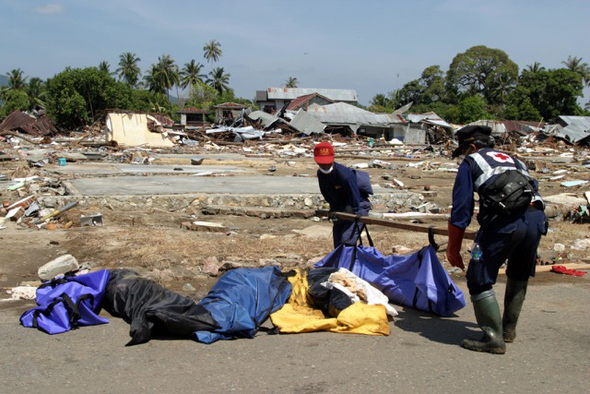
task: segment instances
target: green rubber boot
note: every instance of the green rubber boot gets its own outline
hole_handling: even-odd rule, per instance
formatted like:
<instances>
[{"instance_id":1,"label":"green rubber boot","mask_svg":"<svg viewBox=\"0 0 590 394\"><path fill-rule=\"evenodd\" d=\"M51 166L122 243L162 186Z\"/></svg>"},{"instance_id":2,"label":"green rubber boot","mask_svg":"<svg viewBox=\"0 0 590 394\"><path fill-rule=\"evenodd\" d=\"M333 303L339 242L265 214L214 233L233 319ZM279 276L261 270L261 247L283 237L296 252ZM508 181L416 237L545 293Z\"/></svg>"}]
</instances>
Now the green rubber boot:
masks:
<instances>
[{"instance_id":1,"label":"green rubber boot","mask_svg":"<svg viewBox=\"0 0 590 394\"><path fill-rule=\"evenodd\" d=\"M501 313L493 290L489 290L482 293L471 296L477 322L484 333L482 340L471 340L467 339L462 342L461 346L467 349L475 351L497 354L504 354L506 351L506 346L502 338Z\"/></svg>"},{"instance_id":2,"label":"green rubber boot","mask_svg":"<svg viewBox=\"0 0 590 394\"><path fill-rule=\"evenodd\" d=\"M528 281L519 281L508 278L507 281L504 303L504 312L502 320L503 332L503 340L507 343L512 343L516 336L516 326L526 294Z\"/></svg>"}]
</instances>

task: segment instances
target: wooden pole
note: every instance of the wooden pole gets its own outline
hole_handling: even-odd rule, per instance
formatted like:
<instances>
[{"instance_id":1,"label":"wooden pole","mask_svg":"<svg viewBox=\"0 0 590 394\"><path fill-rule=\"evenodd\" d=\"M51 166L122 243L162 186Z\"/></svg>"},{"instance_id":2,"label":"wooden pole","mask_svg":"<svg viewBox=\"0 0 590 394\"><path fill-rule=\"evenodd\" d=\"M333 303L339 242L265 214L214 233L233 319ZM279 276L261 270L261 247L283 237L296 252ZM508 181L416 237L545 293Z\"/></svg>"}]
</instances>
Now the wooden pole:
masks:
<instances>
[{"instance_id":1,"label":"wooden pole","mask_svg":"<svg viewBox=\"0 0 590 394\"><path fill-rule=\"evenodd\" d=\"M442 235L448 235L448 230L445 228L440 228L429 226L397 222L389 220L373 218L366 216L357 216L357 215L340 212L332 212L324 210L316 210L316 216L335 217L341 220L351 221L355 221L357 220L362 223L369 224L379 225L387 227L410 231L428 233L430 230L433 234ZM464 235L464 239L475 239L476 232L470 231L466 231Z\"/></svg>"}]
</instances>

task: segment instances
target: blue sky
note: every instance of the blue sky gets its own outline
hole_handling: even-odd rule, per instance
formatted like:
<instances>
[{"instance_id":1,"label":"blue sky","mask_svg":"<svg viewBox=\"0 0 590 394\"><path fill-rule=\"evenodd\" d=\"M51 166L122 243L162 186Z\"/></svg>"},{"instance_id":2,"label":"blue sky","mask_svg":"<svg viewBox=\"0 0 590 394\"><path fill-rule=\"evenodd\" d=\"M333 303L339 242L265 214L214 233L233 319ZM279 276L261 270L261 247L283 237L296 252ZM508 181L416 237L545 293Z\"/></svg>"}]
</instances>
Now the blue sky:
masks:
<instances>
[{"instance_id":1,"label":"blue sky","mask_svg":"<svg viewBox=\"0 0 590 394\"><path fill-rule=\"evenodd\" d=\"M375 94L389 92L420 76L424 68L437 63L446 72L454 56L477 44L503 50L521 69L538 60L545 68L557 68L571 55L590 63L590 0L487 0L404 0L360 1L342 0L292 1L242 0L176 1L136 0L64 1L0 0L0 74L19 67L28 76L48 78L68 67L96 66L102 61L108 61L113 72L117 67L120 53L131 51L141 58L140 66L143 72L163 54L169 54L180 67L192 59L204 63L206 73L212 68L203 57L203 45L213 38L220 42L224 53L216 66L222 66L231 75L230 84L238 97L253 98L256 90L284 85L288 77L297 77L300 87L356 89L360 103L366 105ZM584 103L590 98L587 88Z\"/></svg>"}]
</instances>

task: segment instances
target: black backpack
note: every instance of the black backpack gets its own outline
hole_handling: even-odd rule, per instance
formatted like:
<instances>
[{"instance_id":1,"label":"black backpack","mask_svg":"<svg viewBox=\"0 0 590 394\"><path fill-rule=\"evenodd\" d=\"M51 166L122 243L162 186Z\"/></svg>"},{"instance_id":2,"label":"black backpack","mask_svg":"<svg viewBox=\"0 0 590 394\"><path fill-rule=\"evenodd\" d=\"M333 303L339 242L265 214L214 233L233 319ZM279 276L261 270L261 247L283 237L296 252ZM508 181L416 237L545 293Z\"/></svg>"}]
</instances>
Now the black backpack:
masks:
<instances>
[{"instance_id":1,"label":"black backpack","mask_svg":"<svg viewBox=\"0 0 590 394\"><path fill-rule=\"evenodd\" d=\"M517 170L509 170L496 177L493 181L488 184L483 186L480 193L484 202L484 206L490 209L493 213L500 214L511 214L524 212L530 204L534 195L534 187L532 178Z\"/></svg>"}]
</instances>

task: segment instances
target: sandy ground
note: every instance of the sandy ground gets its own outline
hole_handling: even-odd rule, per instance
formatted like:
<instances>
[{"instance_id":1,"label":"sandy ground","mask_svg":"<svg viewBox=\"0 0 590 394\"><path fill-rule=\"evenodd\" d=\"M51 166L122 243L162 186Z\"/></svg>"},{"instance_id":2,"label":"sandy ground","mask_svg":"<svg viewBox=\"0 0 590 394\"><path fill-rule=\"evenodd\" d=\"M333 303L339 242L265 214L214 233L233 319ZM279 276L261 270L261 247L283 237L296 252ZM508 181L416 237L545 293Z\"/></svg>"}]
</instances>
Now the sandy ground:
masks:
<instances>
[{"instance_id":1,"label":"sandy ground","mask_svg":"<svg viewBox=\"0 0 590 394\"><path fill-rule=\"evenodd\" d=\"M207 347L188 341L155 340L136 348L124 348L129 326L119 319L113 319L108 325L82 329L53 337L18 326L18 316L33 305L32 301L0 301L0 336L4 339L0 357L5 363L0 376L4 392L46 389L50 392L73 392L82 389L89 392L163 392L182 391L215 392L293 392L297 393L390 391L453 392L481 391L510 392L584 392L589 371L587 306L590 299L590 279L541 272L533 279L519 341L510 347L507 356L497 357L467 352L457 345L463 337L478 334L470 304L451 319L442 319L404 308L392 324L391 337L381 338L321 333L283 336L260 336L253 340L228 341ZM60 229L54 231L25 229L10 222L0 233L0 286L5 290L28 281L35 283L39 266L62 254L69 253L97 268L133 268L174 290L196 299L203 297L218 278L203 274L201 268L206 258L252 265L278 263L285 269L312 264L331 250L330 222L316 222L309 219L263 219L240 216L191 216L184 212L170 212L154 208L149 210L103 211L105 225L101 227ZM398 170L368 169L374 182L386 184L381 175L390 173L410 188L435 190L438 195L429 200L446 209L449 205L454 174L409 168L400 160ZM571 250L574 240L588 236L590 225L551 221L549 234L543 238L539 249L541 260L579 261L588 257L587 252ZM428 244L427 234L400 231L374 226L370 229L377 248L385 254L416 250ZM269 166L277 165L276 175L315 172L315 167L305 160L297 159L295 167L285 160L233 160L224 164L242 165L259 174L267 173ZM230 229L224 233L205 233L182 229L179 224L187 219L220 222ZM320 225L324 230L324 236L309 239L292 231ZM544 195L562 192L558 185L542 182ZM84 211L78 207L64 215L63 221L79 218ZM459 286L466 292L464 273L451 275ZM442 219L423 223L446 228L446 221ZM553 249L556 242L566 245L566 252L558 253ZM502 295L505 278L500 275L496 291ZM464 260L468 260L469 240L463 243ZM181 288L189 282L195 290L186 291ZM448 269L443 253L439 253L440 262ZM446 243L446 237L437 236L437 241ZM361 160L344 160L349 165ZM10 297L2 291L0 299Z\"/></svg>"}]
</instances>

